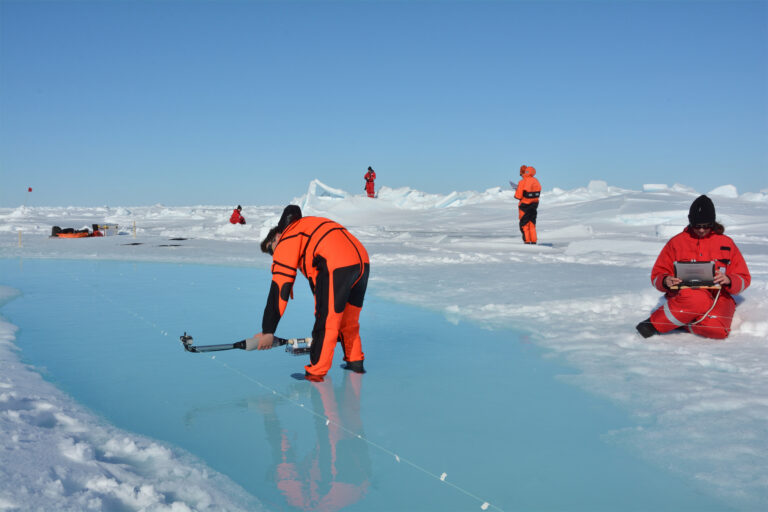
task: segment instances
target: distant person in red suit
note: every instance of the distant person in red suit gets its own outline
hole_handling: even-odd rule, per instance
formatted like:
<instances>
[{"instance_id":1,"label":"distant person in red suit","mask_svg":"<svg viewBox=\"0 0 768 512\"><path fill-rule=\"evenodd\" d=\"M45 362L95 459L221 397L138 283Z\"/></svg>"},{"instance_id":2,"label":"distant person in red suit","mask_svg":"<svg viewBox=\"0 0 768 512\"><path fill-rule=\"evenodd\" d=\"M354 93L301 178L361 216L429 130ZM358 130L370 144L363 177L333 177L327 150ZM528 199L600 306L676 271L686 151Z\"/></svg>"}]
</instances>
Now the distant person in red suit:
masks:
<instances>
[{"instance_id":1,"label":"distant person in red suit","mask_svg":"<svg viewBox=\"0 0 768 512\"><path fill-rule=\"evenodd\" d=\"M374 181L376 178L376 174L374 170L369 165L367 172L364 176L366 182L365 189L369 198L375 198L375 186Z\"/></svg>"},{"instance_id":2,"label":"distant person in red suit","mask_svg":"<svg viewBox=\"0 0 768 512\"><path fill-rule=\"evenodd\" d=\"M230 218L230 223L235 224L240 224L244 225L246 224L246 220L245 219L241 214L242 207L239 204L233 212Z\"/></svg>"}]
</instances>

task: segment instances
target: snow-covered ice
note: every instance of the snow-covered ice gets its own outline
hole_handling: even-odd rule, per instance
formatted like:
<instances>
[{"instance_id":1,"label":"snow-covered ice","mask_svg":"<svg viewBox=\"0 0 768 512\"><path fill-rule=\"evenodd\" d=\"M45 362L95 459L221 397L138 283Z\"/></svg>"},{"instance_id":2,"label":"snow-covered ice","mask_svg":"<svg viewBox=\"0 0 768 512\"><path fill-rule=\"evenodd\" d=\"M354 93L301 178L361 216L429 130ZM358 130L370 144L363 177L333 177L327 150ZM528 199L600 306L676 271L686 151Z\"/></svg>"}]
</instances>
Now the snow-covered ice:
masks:
<instances>
[{"instance_id":1,"label":"snow-covered ice","mask_svg":"<svg viewBox=\"0 0 768 512\"><path fill-rule=\"evenodd\" d=\"M304 195L295 199L307 215L329 216L347 226L367 246L373 263L369 294L442 313L447 319L473 322L481 327L522 329L547 353L562 358L578 372L565 378L574 385L610 400L642 421L642 427L610 432L611 440L631 446L651 463L706 484L712 495L744 511L768 508L768 189L740 193L731 184L702 192L683 185L648 184L640 191L624 190L596 180L577 190L545 189L538 214L539 246L523 246L517 224L517 209L512 190L496 188L439 195L408 189L381 188L375 200L334 188L314 180ZM53 509L82 510L113 506L129 510L230 510L258 508L259 504L230 481L190 455L103 423L20 361L14 344L16 327L0 319L0 510ZM0 258L60 258L209 263L267 268L270 260L258 251L258 241L276 221L284 205L242 205L247 226L228 224L232 206L156 206L0 208ZM660 301L660 295L649 283L650 268L666 240L684 227L689 204L701 193L708 193L715 203L719 219L744 254L752 275L752 286L740 297L730 338L720 342L679 333L642 340L633 329ZM48 238L52 226L83 228L95 223L119 224L121 236L70 240ZM168 251L168 239L185 237L184 250ZM0 305L20 292L0 285ZM73 482L86 482L73 491Z\"/></svg>"}]
</instances>

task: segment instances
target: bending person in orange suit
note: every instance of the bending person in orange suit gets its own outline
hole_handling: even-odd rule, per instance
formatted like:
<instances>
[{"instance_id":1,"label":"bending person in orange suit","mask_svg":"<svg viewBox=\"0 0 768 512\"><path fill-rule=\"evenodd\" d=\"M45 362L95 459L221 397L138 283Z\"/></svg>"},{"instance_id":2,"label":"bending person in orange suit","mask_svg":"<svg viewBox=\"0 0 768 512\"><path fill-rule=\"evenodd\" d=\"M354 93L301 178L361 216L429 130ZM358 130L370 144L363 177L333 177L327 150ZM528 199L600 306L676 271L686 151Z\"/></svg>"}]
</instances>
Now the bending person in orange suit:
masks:
<instances>
[{"instance_id":1,"label":"bending person in orange suit","mask_svg":"<svg viewBox=\"0 0 768 512\"><path fill-rule=\"evenodd\" d=\"M290 204L284 210L278 225L271 229L261 244L262 251L273 256L271 286L263 316L261 332L246 341L246 350L272 348L275 330L291 296L298 269L308 279L315 301L315 320L310 351L310 364L305 366L305 377L309 380L321 380L331 367L336 343L340 341L344 352L345 368L360 373L364 373L364 359L359 332L359 317L363 304L370 268L369 258L366 249L347 229L330 219L319 217L303 217L300 208Z\"/></svg>"},{"instance_id":2,"label":"bending person in orange suit","mask_svg":"<svg viewBox=\"0 0 768 512\"><path fill-rule=\"evenodd\" d=\"M516 189L515 198L519 200L519 224L523 239L526 244L537 244L536 223L537 211L541 189L541 185L535 176L536 172L535 168L523 165L520 169L520 173L521 179Z\"/></svg>"}]
</instances>

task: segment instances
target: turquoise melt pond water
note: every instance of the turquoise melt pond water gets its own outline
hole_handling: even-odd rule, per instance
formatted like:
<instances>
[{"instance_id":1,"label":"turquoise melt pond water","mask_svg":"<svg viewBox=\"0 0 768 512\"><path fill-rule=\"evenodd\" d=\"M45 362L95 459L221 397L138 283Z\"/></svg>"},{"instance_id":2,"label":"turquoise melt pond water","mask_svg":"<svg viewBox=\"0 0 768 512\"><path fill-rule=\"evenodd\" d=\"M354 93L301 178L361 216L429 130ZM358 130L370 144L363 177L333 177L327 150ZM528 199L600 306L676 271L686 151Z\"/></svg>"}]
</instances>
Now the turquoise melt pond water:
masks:
<instances>
[{"instance_id":1,"label":"turquoise melt pond water","mask_svg":"<svg viewBox=\"0 0 768 512\"><path fill-rule=\"evenodd\" d=\"M356 375L341 369L341 349L337 350L334 367L322 384L299 381L290 376L303 371L308 356L292 356L280 349L263 352L228 351L209 354L184 353L178 337L186 330L198 344L232 343L259 331L270 278L266 270L241 267L89 261L0 259L0 282L23 292L0 310L4 317L19 327L16 341L23 361L34 366L50 381L109 423L191 452L256 496L270 510L437 511L505 510L624 511L728 510L727 506L700 492L693 483L645 462L624 447L605 441L608 432L636 425L621 409L556 378L573 371L548 358L516 332L483 330L469 323L452 324L436 313L379 299L372 280L360 322L368 374ZM277 333L285 337L309 336L314 304L302 277Z\"/></svg>"}]
</instances>

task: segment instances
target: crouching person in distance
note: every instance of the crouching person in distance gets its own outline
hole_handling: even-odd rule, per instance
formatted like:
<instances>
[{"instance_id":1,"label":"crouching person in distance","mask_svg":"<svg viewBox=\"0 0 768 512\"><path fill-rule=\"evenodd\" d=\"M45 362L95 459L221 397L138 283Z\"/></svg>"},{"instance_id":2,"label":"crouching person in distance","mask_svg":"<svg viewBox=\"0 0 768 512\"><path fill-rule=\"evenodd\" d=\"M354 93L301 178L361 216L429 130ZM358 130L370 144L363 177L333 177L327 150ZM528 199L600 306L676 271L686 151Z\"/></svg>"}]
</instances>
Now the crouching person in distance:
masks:
<instances>
[{"instance_id":1,"label":"crouching person in distance","mask_svg":"<svg viewBox=\"0 0 768 512\"><path fill-rule=\"evenodd\" d=\"M310 351L310 364L305 367L305 377L310 380L321 380L331 367L336 343L340 340L344 352L345 368L360 373L365 373L359 331L359 320L370 270L369 258L366 249L347 229L330 219L319 217L303 217L300 208L290 204L284 210L277 226L271 229L261 244L262 251L273 256L272 268L272 281L262 321L262 332L246 341L246 350L264 350L272 347L275 330L291 296L298 269L307 278L315 300L315 320Z\"/></svg>"},{"instance_id":2,"label":"crouching person in distance","mask_svg":"<svg viewBox=\"0 0 768 512\"><path fill-rule=\"evenodd\" d=\"M230 219L230 224L240 224L245 225L247 220L243 217L241 213L243 207L239 205L234 209Z\"/></svg>"},{"instance_id":3,"label":"crouching person in distance","mask_svg":"<svg viewBox=\"0 0 768 512\"><path fill-rule=\"evenodd\" d=\"M651 278L652 284L666 295L666 303L653 312L650 317L636 326L637 331L645 338L684 327L690 332L707 338L724 339L729 335L731 323L736 306L733 296L740 293L750 285L751 278L747 265L739 249L730 237L724 235L724 227L716 221L714 204L706 195L702 195L692 203L688 216L689 224L682 232L669 240L658 257L652 271ZM682 282L674 274L675 261L714 261L716 270L713 282L721 289L690 288L672 289Z\"/></svg>"}]
</instances>

